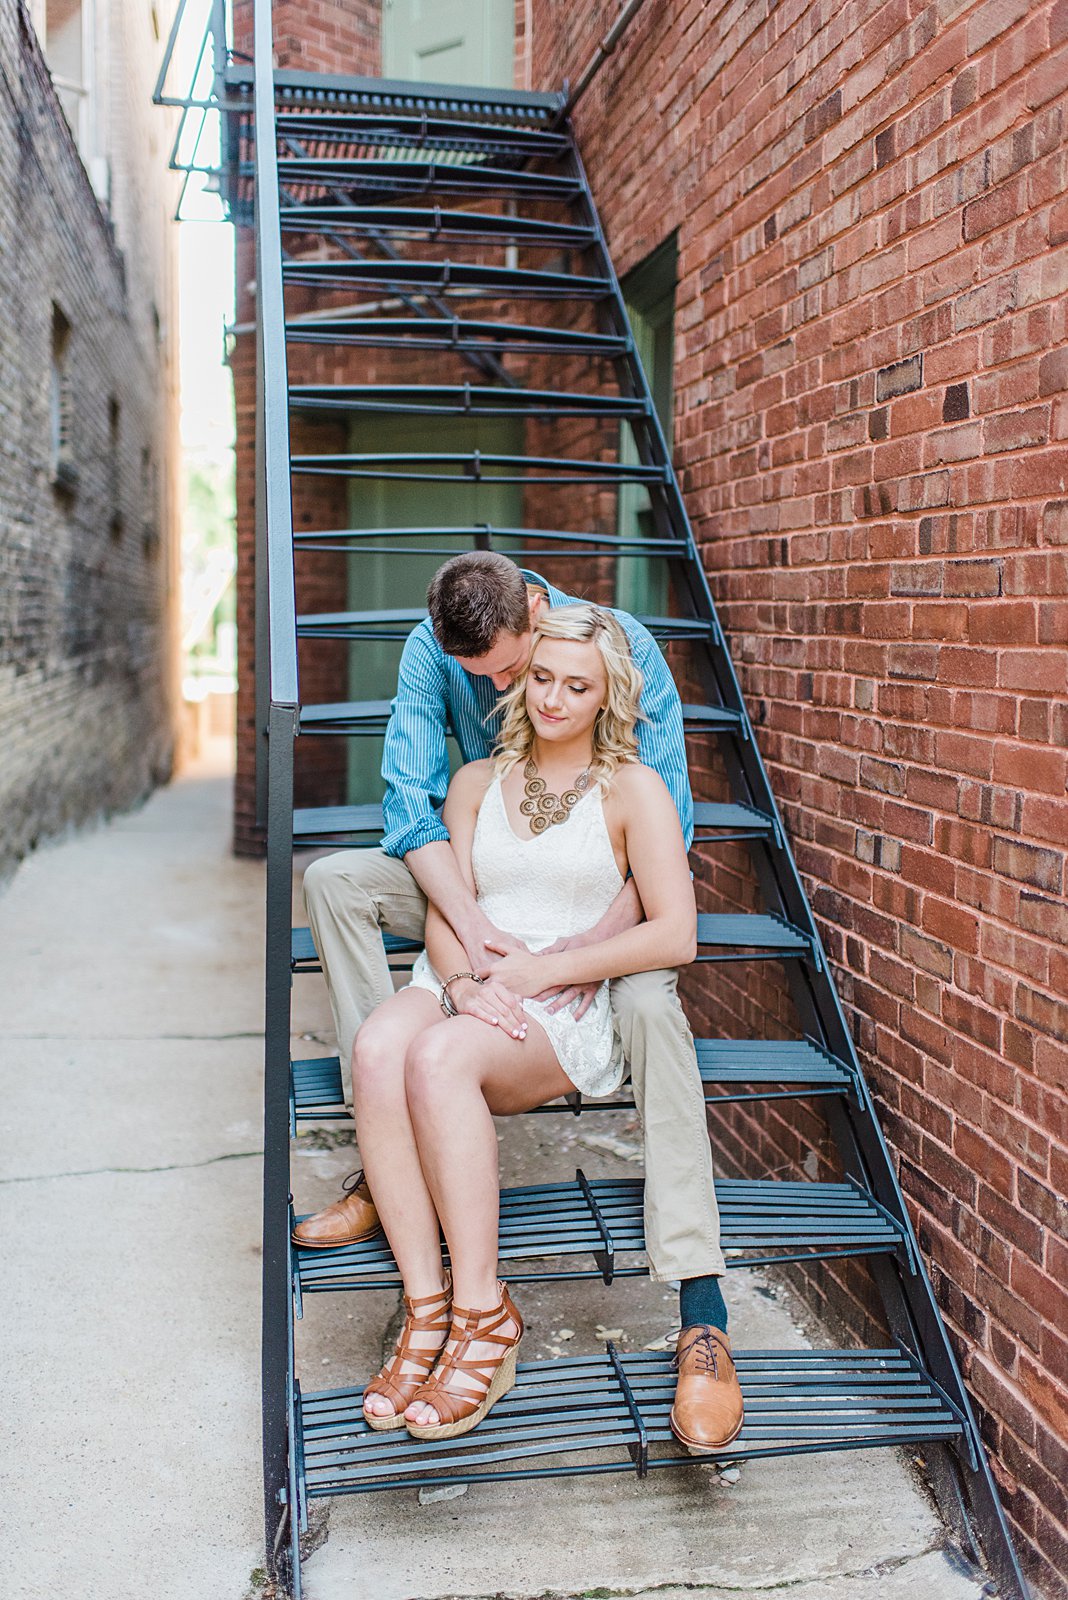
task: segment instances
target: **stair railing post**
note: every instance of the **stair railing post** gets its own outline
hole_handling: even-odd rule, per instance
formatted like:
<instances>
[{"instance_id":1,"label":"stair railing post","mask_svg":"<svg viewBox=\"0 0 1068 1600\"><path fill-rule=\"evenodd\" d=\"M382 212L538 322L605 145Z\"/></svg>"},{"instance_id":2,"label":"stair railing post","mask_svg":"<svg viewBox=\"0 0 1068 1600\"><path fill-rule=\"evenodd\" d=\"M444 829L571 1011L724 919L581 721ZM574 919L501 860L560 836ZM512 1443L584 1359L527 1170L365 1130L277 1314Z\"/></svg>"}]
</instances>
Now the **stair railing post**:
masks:
<instances>
[{"instance_id":1,"label":"stair railing post","mask_svg":"<svg viewBox=\"0 0 1068 1600\"><path fill-rule=\"evenodd\" d=\"M299 1551L293 1522L299 1512L289 1485L293 1404L292 1327L288 1227L289 1205L290 941L292 893L292 830L294 743L298 726L298 687L286 348L276 136L271 0L254 0L254 53L257 396L256 483L256 580L257 790L267 828L262 1316L261 1354L265 1530L267 1568L285 1592L300 1583L289 1550Z\"/></svg>"}]
</instances>

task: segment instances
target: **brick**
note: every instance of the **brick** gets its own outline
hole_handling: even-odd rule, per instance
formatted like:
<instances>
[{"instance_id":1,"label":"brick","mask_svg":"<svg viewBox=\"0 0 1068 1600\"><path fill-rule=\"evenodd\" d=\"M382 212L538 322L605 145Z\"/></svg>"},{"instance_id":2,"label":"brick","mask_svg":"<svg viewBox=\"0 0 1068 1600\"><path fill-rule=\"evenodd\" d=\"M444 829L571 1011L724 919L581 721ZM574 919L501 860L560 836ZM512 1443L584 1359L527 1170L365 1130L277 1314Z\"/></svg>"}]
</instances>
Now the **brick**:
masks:
<instances>
[{"instance_id":1,"label":"brick","mask_svg":"<svg viewBox=\"0 0 1068 1600\"><path fill-rule=\"evenodd\" d=\"M954 325L957 332L985 324L1003 316L1017 304L1017 285L1015 276L991 282L962 295L956 300L954 308Z\"/></svg>"},{"instance_id":2,"label":"brick","mask_svg":"<svg viewBox=\"0 0 1068 1600\"><path fill-rule=\"evenodd\" d=\"M1028 446L1046 443L1049 437L1049 407L1035 407L1028 410L992 417L985 422L983 430L984 448L989 452L1023 449Z\"/></svg>"},{"instance_id":3,"label":"brick","mask_svg":"<svg viewBox=\"0 0 1068 1600\"><path fill-rule=\"evenodd\" d=\"M876 380L876 397L879 402L919 389L923 381L923 355L916 355L906 360L880 370Z\"/></svg>"},{"instance_id":4,"label":"brick","mask_svg":"<svg viewBox=\"0 0 1068 1600\"><path fill-rule=\"evenodd\" d=\"M968 391L967 383L962 383L948 386L945 392L943 400L942 416L944 421L958 421L968 418L970 414Z\"/></svg>"},{"instance_id":5,"label":"brick","mask_svg":"<svg viewBox=\"0 0 1068 1600\"><path fill-rule=\"evenodd\" d=\"M993 864L996 871L1050 893L1060 891L1063 879L1063 856L1057 852L1005 838L997 838L993 848Z\"/></svg>"}]
</instances>

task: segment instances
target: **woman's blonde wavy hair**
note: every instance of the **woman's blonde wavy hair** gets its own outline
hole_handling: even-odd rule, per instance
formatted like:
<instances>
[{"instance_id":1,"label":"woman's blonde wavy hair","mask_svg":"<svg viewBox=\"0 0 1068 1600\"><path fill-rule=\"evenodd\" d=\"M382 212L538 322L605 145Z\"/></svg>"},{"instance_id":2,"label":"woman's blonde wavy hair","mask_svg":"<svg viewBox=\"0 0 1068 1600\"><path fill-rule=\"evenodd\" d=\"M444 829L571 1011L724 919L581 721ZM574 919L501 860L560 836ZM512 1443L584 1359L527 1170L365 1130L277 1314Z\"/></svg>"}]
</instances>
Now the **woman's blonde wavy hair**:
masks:
<instances>
[{"instance_id":1,"label":"woman's blonde wavy hair","mask_svg":"<svg viewBox=\"0 0 1068 1600\"><path fill-rule=\"evenodd\" d=\"M614 615L606 609L586 602L544 609L533 629L531 661L540 639L553 639L596 644L608 679L606 701L598 713L593 728L593 752L590 768L592 780L607 785L618 765L638 760L637 722L641 719L640 700L643 684L642 674L634 663L626 633ZM494 752L495 773L501 777L532 753L535 734L526 706L527 667L499 703L501 724Z\"/></svg>"}]
</instances>

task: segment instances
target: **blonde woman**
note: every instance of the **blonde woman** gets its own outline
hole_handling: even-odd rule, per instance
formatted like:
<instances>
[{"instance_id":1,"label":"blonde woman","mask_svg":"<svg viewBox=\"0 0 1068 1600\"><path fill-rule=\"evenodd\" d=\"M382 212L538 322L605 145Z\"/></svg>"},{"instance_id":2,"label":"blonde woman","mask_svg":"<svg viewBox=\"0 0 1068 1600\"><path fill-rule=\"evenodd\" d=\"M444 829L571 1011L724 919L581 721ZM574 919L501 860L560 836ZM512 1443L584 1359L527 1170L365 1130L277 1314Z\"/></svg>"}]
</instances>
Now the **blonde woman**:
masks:
<instances>
[{"instance_id":1,"label":"blonde woman","mask_svg":"<svg viewBox=\"0 0 1068 1600\"><path fill-rule=\"evenodd\" d=\"M638 761L636 727L642 684L621 625L609 611L585 604L549 608L537 619L529 665L504 700L496 756L461 767L450 784L443 815L461 872L492 923L527 946L473 973L462 943L432 905L427 914L425 943L409 986L377 1008L359 1030L353 1053L354 1106L367 1179L403 1279L407 1318L393 1355L364 1392L364 1414L372 1429L406 1428L415 1437L435 1439L468 1432L512 1385L523 1319L497 1276L499 1181L494 1115L521 1113L577 1088L587 1095L608 1095L621 1081L624 1060L613 1024L606 980L627 973L679 967L695 956L696 907L678 812L660 775ZM555 943L592 926L617 896L629 873L640 896L646 920L597 944L556 951ZM548 998L568 985L600 984L590 1008L553 1009ZM439 1234L444 1232L451 1262L451 1283L443 1268Z\"/></svg>"}]
</instances>

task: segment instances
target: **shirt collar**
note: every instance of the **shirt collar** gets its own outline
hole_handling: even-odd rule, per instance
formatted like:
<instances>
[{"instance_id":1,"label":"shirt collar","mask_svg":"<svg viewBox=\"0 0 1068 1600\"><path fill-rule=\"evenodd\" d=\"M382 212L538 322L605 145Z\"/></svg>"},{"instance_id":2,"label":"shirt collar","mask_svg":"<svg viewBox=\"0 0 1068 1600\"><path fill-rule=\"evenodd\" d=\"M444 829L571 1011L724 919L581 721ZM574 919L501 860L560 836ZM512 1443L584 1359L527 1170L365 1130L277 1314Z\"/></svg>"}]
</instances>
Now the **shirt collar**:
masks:
<instances>
[{"instance_id":1,"label":"shirt collar","mask_svg":"<svg viewBox=\"0 0 1068 1600\"><path fill-rule=\"evenodd\" d=\"M572 597L552 585L540 575L532 570L520 568L521 575L528 583L538 586L546 592L550 607L562 606L574 603Z\"/></svg>"}]
</instances>

